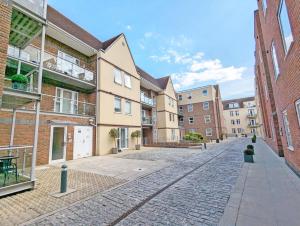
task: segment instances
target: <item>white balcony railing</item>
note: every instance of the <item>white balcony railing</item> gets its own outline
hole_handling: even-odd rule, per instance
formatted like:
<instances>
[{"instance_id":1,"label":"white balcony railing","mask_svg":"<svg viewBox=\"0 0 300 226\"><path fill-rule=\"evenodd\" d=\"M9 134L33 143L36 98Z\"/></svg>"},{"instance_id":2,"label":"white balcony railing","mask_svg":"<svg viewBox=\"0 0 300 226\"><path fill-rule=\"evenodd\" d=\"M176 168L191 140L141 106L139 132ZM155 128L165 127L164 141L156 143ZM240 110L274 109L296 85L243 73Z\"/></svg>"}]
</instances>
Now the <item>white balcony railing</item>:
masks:
<instances>
[{"instance_id":1,"label":"white balcony railing","mask_svg":"<svg viewBox=\"0 0 300 226\"><path fill-rule=\"evenodd\" d=\"M151 117L142 117L142 124L145 125L152 125L153 124L152 119Z\"/></svg>"},{"instance_id":2,"label":"white balcony railing","mask_svg":"<svg viewBox=\"0 0 300 226\"><path fill-rule=\"evenodd\" d=\"M41 17L43 17L44 11L44 7L46 7L45 0L13 0L13 1L30 11L36 14Z\"/></svg>"},{"instance_id":3,"label":"white balcony railing","mask_svg":"<svg viewBox=\"0 0 300 226\"><path fill-rule=\"evenodd\" d=\"M48 69L52 71L58 72L71 77L94 84L94 73L76 64L54 55L47 52L45 52L43 66ZM29 46L24 49L25 50L21 50L18 48L13 46L9 46L8 51L8 56L11 57L33 64L37 64L38 65L40 61L39 57L40 55L40 50L37 48L33 46Z\"/></svg>"},{"instance_id":4,"label":"white balcony railing","mask_svg":"<svg viewBox=\"0 0 300 226\"><path fill-rule=\"evenodd\" d=\"M154 106L154 102L153 99L146 96L142 93L141 94L141 102L150 106Z\"/></svg>"}]
</instances>

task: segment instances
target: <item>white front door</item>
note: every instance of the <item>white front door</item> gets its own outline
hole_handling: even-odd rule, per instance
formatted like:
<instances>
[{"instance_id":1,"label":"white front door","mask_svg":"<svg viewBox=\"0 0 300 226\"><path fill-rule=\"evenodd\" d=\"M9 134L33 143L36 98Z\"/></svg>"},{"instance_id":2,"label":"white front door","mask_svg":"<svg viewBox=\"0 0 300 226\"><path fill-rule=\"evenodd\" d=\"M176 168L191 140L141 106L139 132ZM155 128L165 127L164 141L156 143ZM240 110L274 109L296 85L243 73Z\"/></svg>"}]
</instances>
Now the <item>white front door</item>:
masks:
<instances>
[{"instance_id":1,"label":"white front door","mask_svg":"<svg viewBox=\"0 0 300 226\"><path fill-rule=\"evenodd\" d=\"M74 140L73 155L73 159L77 159L87 157L92 156L93 142L93 127L89 126L75 126L74 129Z\"/></svg>"},{"instance_id":2,"label":"white front door","mask_svg":"<svg viewBox=\"0 0 300 226\"><path fill-rule=\"evenodd\" d=\"M67 135L67 127L61 126L52 126L51 129L51 134L49 155L50 163L62 162L65 161L66 157L66 149L67 139L66 141Z\"/></svg>"}]
</instances>

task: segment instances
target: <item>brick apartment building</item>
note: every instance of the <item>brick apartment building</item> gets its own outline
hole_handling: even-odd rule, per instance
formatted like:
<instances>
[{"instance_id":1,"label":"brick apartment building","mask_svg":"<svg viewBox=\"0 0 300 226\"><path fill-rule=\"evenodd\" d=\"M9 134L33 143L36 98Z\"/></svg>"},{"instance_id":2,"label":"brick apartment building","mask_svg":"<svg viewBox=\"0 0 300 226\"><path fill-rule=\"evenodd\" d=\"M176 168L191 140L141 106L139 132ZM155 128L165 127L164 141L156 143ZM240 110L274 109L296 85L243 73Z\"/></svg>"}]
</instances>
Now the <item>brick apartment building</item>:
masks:
<instances>
[{"instance_id":1,"label":"brick apartment building","mask_svg":"<svg viewBox=\"0 0 300 226\"><path fill-rule=\"evenodd\" d=\"M189 90L182 91L177 93L179 121L180 135L181 140L185 134L189 132L196 132L201 134L209 140L213 140L220 139L222 134L224 135L226 131L224 123L223 108L220 91L218 85L211 85L209 86L201 87Z\"/></svg>"},{"instance_id":2,"label":"brick apartment building","mask_svg":"<svg viewBox=\"0 0 300 226\"><path fill-rule=\"evenodd\" d=\"M223 113L227 134L228 136L232 136L251 135L255 134L258 136L262 135L261 129L261 125L257 110L256 105L255 97L248 97L246 98L235 99L227 100L223 101Z\"/></svg>"},{"instance_id":3,"label":"brick apartment building","mask_svg":"<svg viewBox=\"0 0 300 226\"><path fill-rule=\"evenodd\" d=\"M280 155L285 157L287 164L299 174L300 172L300 75L300 25L299 21L300 9L300 1L288 0L258 0L258 9L254 12L255 26L255 38L256 42L255 59L255 66L257 98L259 100L262 116L262 122L264 126L264 138L274 151Z\"/></svg>"}]
</instances>

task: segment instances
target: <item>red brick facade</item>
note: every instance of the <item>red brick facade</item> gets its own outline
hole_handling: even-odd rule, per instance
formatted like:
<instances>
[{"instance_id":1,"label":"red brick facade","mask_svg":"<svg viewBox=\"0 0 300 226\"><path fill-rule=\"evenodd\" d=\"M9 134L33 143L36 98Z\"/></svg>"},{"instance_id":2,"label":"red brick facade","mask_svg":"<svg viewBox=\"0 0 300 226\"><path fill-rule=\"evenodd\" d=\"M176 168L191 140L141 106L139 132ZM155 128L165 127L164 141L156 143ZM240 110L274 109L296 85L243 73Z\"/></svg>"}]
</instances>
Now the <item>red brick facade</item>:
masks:
<instances>
[{"instance_id":1,"label":"red brick facade","mask_svg":"<svg viewBox=\"0 0 300 226\"><path fill-rule=\"evenodd\" d=\"M255 13L256 67L255 65L256 78L256 82L261 108L265 133L265 138L268 143L279 155L284 156L288 164L296 171L300 172L300 131L298 118L295 104L300 98L300 29L299 17L300 13L300 2L292 0L266 0L267 6L264 14L262 0L258 0L258 9ZM282 3L285 3L288 11L288 21L292 30L293 41L287 51L285 49L284 38L280 23L280 19L278 15L280 11ZM279 74L277 80L276 77L272 54L272 42L276 51L277 58L279 69ZM287 135L289 134L284 118L284 112L286 112L289 124L289 128L292 144L288 146Z\"/></svg>"},{"instance_id":2,"label":"red brick facade","mask_svg":"<svg viewBox=\"0 0 300 226\"><path fill-rule=\"evenodd\" d=\"M1 26L0 33L0 41L1 39L0 46L0 104L1 106L2 95L4 83L5 70L6 66L7 56L7 51L9 39L10 27L12 8L9 4L7 4L3 3L6 1L1 1L0 4L0 22Z\"/></svg>"}]
</instances>

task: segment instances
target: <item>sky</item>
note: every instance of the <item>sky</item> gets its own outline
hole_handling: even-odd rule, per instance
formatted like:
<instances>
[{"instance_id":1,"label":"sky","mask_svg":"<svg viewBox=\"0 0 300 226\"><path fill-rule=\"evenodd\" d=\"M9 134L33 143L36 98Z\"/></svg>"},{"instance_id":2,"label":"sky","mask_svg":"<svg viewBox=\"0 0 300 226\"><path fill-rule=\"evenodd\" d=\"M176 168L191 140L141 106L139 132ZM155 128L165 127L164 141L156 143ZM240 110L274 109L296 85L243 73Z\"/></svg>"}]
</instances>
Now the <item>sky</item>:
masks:
<instances>
[{"instance_id":1,"label":"sky","mask_svg":"<svg viewBox=\"0 0 300 226\"><path fill-rule=\"evenodd\" d=\"M254 25L253 13L257 6L255 0L142 0L63 0L48 0L48 3L66 16L102 41L106 40L121 33L125 34L136 64L156 78L171 75L173 80L174 86L177 91L208 85L220 84L222 99L240 98L254 95L254 37L253 33Z\"/></svg>"}]
</instances>

